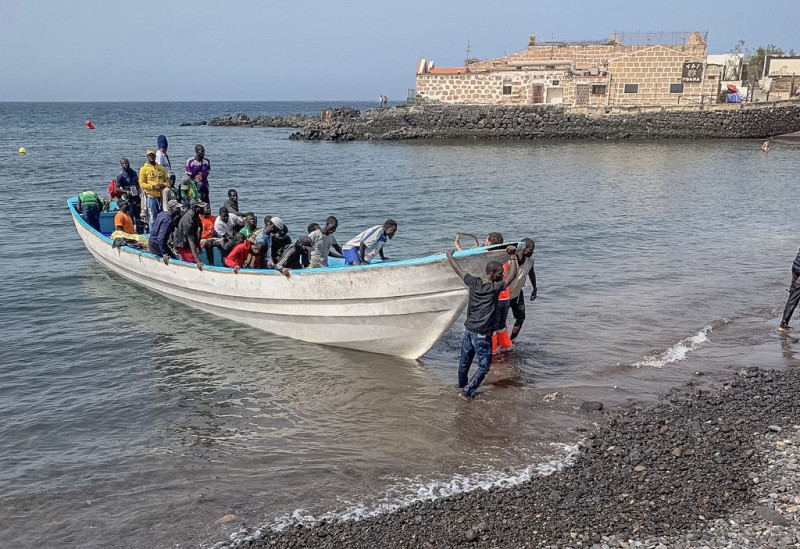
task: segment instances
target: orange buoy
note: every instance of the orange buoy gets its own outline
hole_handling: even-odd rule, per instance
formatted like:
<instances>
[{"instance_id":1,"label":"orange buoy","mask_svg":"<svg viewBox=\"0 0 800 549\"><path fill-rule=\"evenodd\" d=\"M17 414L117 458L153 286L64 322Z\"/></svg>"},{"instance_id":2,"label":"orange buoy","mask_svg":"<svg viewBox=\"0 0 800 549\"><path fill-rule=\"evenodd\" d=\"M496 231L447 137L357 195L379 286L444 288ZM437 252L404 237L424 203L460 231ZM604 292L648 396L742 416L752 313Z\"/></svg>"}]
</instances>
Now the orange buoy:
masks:
<instances>
[{"instance_id":1,"label":"orange buoy","mask_svg":"<svg viewBox=\"0 0 800 549\"><path fill-rule=\"evenodd\" d=\"M88 130L93 130L95 127L91 121L86 119L85 124Z\"/></svg>"}]
</instances>

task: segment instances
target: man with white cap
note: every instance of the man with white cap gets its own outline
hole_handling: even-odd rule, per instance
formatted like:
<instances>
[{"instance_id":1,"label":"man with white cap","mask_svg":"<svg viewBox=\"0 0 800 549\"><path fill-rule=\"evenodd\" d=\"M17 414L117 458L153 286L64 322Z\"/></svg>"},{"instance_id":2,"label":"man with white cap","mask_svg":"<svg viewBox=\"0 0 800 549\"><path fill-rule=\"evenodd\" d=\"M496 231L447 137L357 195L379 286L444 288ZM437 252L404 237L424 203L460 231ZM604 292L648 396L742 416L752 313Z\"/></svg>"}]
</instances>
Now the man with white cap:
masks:
<instances>
[{"instance_id":1,"label":"man with white cap","mask_svg":"<svg viewBox=\"0 0 800 549\"><path fill-rule=\"evenodd\" d=\"M156 163L156 151L152 149L148 149L146 153L147 161L142 167L139 172L139 184L146 196L147 219L152 228L155 218L162 209L162 192L168 183L167 172L162 166Z\"/></svg>"},{"instance_id":2,"label":"man with white cap","mask_svg":"<svg viewBox=\"0 0 800 549\"><path fill-rule=\"evenodd\" d=\"M272 257L272 252L273 236L277 235L284 227L282 220L278 217L267 215L264 219L264 227L253 235L254 242L261 244L265 259L264 263L267 268L274 268L274 261Z\"/></svg>"}]
</instances>

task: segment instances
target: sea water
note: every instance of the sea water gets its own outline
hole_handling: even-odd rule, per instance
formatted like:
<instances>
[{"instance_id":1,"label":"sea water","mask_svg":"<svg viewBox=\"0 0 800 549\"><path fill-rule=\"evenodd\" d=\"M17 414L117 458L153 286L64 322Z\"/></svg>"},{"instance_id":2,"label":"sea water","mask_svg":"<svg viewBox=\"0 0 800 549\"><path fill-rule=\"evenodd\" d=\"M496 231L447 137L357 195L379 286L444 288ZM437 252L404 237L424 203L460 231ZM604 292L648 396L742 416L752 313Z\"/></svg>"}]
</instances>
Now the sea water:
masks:
<instances>
[{"instance_id":1,"label":"sea water","mask_svg":"<svg viewBox=\"0 0 800 549\"><path fill-rule=\"evenodd\" d=\"M673 386L694 382L702 385L743 366L797 367L800 341L776 331L800 237L796 229L799 146L777 140L767 155L756 141L433 141L336 143L288 141L291 130L179 126L225 114L313 114L328 106L372 107L365 102L312 103L0 103L0 242L2 262L0 333L0 537L7 546L128 547L191 547L224 541L242 525L278 527L322 517L361 517L412 502L492 485L510 485L570 463L584 429L596 418L577 411L584 399L613 404L653 400ZM287 340L171 302L101 268L80 244L64 201L87 187L104 194L124 155L137 170L159 134L167 135L173 168L178 174L197 142L203 144L211 161L210 186L214 209L236 187L243 211L281 216L296 238L309 223L337 215L340 243L391 216L399 222L398 234L385 248L389 258L407 258L449 249L456 231L501 232L507 239L534 238L539 298L527 304L528 318L513 351L497 358L479 399L468 404L457 398L455 384L462 320L417 362Z\"/></svg>"}]
</instances>

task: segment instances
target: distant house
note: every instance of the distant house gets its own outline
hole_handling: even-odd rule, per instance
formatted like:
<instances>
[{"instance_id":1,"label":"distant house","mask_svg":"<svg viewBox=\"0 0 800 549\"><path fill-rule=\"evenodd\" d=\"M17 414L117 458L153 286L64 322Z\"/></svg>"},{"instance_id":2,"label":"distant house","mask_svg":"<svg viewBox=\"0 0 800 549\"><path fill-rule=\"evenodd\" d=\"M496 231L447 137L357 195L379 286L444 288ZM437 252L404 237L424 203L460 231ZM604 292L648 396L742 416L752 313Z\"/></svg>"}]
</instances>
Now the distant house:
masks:
<instances>
[{"instance_id":1,"label":"distant house","mask_svg":"<svg viewBox=\"0 0 800 549\"><path fill-rule=\"evenodd\" d=\"M439 68L432 61L421 59L418 64L415 85L416 98L450 103L489 104L562 104L572 106L610 106L695 105L717 101L723 65L707 63L706 37L699 32L686 33L644 33L612 35L608 41L538 43L532 35L527 48L523 51L497 58L484 60L468 60L463 67Z\"/></svg>"},{"instance_id":2,"label":"distant house","mask_svg":"<svg viewBox=\"0 0 800 549\"><path fill-rule=\"evenodd\" d=\"M800 92L800 56L774 55L767 55L765 58L762 86L769 92L769 99L773 100L788 99L797 96Z\"/></svg>"}]
</instances>

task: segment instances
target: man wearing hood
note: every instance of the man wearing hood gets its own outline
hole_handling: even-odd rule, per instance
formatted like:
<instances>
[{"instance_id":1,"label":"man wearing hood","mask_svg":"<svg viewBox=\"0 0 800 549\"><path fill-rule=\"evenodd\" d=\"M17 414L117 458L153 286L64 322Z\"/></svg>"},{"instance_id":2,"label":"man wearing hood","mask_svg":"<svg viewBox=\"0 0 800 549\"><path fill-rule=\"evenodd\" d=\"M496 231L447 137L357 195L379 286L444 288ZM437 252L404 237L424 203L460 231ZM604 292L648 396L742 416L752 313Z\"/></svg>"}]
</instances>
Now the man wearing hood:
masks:
<instances>
[{"instance_id":1,"label":"man wearing hood","mask_svg":"<svg viewBox=\"0 0 800 549\"><path fill-rule=\"evenodd\" d=\"M167 138L163 135L159 135L157 139L157 145L158 149L156 153L156 162L163 167L167 172L171 172L171 163L168 154L167 155L168 143Z\"/></svg>"}]
</instances>

